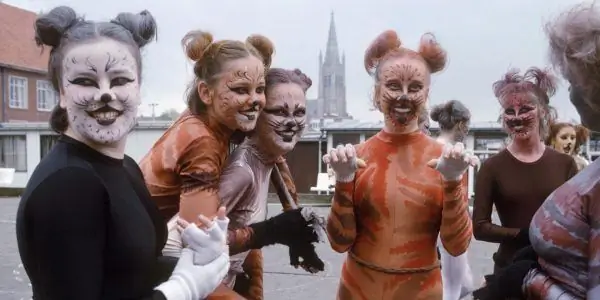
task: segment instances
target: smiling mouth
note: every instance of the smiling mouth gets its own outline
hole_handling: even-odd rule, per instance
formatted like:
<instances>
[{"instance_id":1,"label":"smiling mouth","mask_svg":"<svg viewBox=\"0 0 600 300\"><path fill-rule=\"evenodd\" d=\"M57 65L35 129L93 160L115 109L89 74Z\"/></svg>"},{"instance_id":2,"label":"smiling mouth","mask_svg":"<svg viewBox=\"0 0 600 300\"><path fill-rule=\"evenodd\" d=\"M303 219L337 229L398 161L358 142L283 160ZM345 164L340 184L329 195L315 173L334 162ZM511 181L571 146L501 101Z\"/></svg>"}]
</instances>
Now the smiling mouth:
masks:
<instances>
[{"instance_id":1,"label":"smiling mouth","mask_svg":"<svg viewBox=\"0 0 600 300\"><path fill-rule=\"evenodd\" d=\"M246 111L240 111L239 114L246 117L247 119L251 121L256 119L259 113L258 110L254 109L244 110Z\"/></svg>"},{"instance_id":2,"label":"smiling mouth","mask_svg":"<svg viewBox=\"0 0 600 300\"><path fill-rule=\"evenodd\" d=\"M282 137L283 141L286 142L292 142L295 135L296 135L296 131L292 130L280 130L282 131L275 130L275 133Z\"/></svg>"},{"instance_id":3,"label":"smiling mouth","mask_svg":"<svg viewBox=\"0 0 600 300\"><path fill-rule=\"evenodd\" d=\"M123 115L123 112L115 109L107 105L106 105L101 108L97 109L93 111L85 111L89 116L95 119L99 124L103 126L107 126L113 124L119 116Z\"/></svg>"}]
</instances>

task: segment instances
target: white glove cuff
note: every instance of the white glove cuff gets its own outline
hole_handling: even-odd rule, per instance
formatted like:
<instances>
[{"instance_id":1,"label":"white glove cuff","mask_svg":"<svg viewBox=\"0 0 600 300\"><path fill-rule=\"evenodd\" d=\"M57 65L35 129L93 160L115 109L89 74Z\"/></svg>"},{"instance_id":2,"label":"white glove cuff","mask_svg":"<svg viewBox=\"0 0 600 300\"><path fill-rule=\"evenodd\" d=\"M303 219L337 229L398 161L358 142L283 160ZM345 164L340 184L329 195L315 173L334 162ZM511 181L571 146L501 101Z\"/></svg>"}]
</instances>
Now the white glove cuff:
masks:
<instances>
[{"instance_id":1,"label":"white glove cuff","mask_svg":"<svg viewBox=\"0 0 600 300\"><path fill-rule=\"evenodd\" d=\"M167 300L194 300L191 292L184 281L180 277L174 276L167 281L159 285L154 289L163 293L163 294Z\"/></svg>"},{"instance_id":2,"label":"white glove cuff","mask_svg":"<svg viewBox=\"0 0 600 300\"><path fill-rule=\"evenodd\" d=\"M355 173L352 173L348 175L343 176L339 174L336 173L335 176L335 178L337 182L346 183L351 182L353 181L355 177Z\"/></svg>"}]
</instances>

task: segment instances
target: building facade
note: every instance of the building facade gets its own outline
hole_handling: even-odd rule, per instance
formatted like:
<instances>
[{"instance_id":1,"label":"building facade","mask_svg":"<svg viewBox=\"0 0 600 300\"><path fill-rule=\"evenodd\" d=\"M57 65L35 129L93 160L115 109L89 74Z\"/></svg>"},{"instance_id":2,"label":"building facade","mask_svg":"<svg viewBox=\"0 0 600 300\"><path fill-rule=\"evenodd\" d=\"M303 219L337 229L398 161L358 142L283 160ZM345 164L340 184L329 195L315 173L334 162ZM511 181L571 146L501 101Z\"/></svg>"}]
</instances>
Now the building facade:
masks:
<instances>
[{"instance_id":1,"label":"building facade","mask_svg":"<svg viewBox=\"0 0 600 300\"><path fill-rule=\"evenodd\" d=\"M35 43L34 23L37 16L34 12L28 11L2 3L0 3L0 98L1 102L0 113L0 123L17 122L42 122L48 120L52 109L56 104L58 99L57 94L51 84L47 79L47 66L49 49L42 50Z\"/></svg>"}]
</instances>

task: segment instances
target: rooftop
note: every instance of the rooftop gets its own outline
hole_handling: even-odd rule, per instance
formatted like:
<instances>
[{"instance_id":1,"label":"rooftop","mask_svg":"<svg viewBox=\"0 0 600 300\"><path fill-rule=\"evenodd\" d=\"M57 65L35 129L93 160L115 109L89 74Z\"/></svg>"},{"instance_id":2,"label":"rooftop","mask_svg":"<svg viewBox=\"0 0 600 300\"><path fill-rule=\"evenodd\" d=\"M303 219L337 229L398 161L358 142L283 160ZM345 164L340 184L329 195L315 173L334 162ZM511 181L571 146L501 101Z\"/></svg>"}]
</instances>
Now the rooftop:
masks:
<instances>
[{"instance_id":1,"label":"rooftop","mask_svg":"<svg viewBox=\"0 0 600 300\"><path fill-rule=\"evenodd\" d=\"M380 130L383 126L383 121L374 121L352 120L342 120L340 121L329 122L325 123L322 129L328 131L366 131L371 130L375 131ZM485 131L501 129L501 124L497 122L488 121L486 122L472 122L469 127L471 131ZM438 129L437 125L432 124L431 129Z\"/></svg>"},{"instance_id":2,"label":"rooftop","mask_svg":"<svg viewBox=\"0 0 600 300\"><path fill-rule=\"evenodd\" d=\"M49 49L42 52L41 48L37 47L34 38L35 37L34 24L37 14L33 12L19 8L0 2L0 67L8 67L27 71L40 72L44 73L47 72L47 66Z\"/></svg>"}]
</instances>

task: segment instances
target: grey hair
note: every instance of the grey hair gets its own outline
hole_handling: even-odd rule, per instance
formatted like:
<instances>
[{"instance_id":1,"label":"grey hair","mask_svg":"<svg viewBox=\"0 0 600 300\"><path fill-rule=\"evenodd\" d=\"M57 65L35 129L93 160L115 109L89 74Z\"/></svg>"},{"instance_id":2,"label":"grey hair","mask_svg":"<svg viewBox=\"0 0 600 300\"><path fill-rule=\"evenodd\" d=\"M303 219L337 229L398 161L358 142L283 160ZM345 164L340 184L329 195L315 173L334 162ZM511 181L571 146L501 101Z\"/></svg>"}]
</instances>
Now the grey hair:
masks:
<instances>
[{"instance_id":1,"label":"grey hair","mask_svg":"<svg viewBox=\"0 0 600 300\"><path fill-rule=\"evenodd\" d=\"M445 131L454 129L456 125L460 123L469 124L471 118L471 114L468 108L461 102L457 100L449 100L451 101L434 106L431 110L430 116L433 121L438 122L440 129Z\"/></svg>"},{"instance_id":2,"label":"grey hair","mask_svg":"<svg viewBox=\"0 0 600 300\"><path fill-rule=\"evenodd\" d=\"M545 31L549 39L549 57L552 64L562 75L574 85L585 90L596 89L600 88L600 80L597 79L600 74L600 12L594 4L581 4L574 7L558 16L555 20L546 24Z\"/></svg>"},{"instance_id":3,"label":"grey hair","mask_svg":"<svg viewBox=\"0 0 600 300\"><path fill-rule=\"evenodd\" d=\"M145 10L137 14L127 13L121 13L114 19L109 22L99 22L89 21L79 16L72 8L65 6L59 6L38 17L34 24L36 45L43 47L47 46L51 47L48 65L49 78L55 90L60 92L64 54L71 46L101 38L108 38L122 43L130 48L131 53L136 59L140 81L142 69L141 54L140 50L155 38L157 26L155 20L151 14ZM63 132L68 126L66 111L58 105L53 110L50 120L51 127L58 132Z\"/></svg>"}]
</instances>

